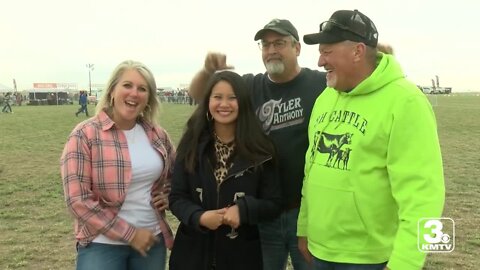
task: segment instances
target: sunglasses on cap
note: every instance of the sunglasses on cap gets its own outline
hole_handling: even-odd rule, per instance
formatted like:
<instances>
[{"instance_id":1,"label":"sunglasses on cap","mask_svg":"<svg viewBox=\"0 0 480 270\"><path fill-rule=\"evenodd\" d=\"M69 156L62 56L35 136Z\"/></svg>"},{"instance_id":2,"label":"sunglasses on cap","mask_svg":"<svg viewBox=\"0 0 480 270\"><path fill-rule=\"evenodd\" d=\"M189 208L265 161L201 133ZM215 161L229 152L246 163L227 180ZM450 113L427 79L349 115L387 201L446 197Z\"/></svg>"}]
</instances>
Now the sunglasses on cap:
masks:
<instances>
[{"instance_id":1,"label":"sunglasses on cap","mask_svg":"<svg viewBox=\"0 0 480 270\"><path fill-rule=\"evenodd\" d=\"M354 34L362 38L367 38L367 35L366 26L361 16L359 15L358 10L355 10L353 15L350 17L349 22L350 26L347 26L338 22L330 20L322 22L320 25L320 32L330 32L334 30L334 28L337 28ZM364 29L352 29L352 28L356 26L359 28L359 27Z\"/></svg>"}]
</instances>

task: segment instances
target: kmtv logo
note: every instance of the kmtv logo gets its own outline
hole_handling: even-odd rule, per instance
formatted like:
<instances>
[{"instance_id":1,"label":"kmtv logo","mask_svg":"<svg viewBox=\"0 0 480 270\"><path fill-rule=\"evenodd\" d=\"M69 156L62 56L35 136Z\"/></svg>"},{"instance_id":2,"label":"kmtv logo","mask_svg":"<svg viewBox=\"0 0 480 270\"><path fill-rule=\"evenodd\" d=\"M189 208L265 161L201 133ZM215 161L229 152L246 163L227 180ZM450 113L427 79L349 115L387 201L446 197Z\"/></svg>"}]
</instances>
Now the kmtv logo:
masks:
<instances>
[{"instance_id":1,"label":"kmtv logo","mask_svg":"<svg viewBox=\"0 0 480 270\"><path fill-rule=\"evenodd\" d=\"M418 221L418 249L422 252L432 253L435 252L450 252L454 250L455 244L455 225L453 219L449 218L423 218Z\"/></svg>"}]
</instances>

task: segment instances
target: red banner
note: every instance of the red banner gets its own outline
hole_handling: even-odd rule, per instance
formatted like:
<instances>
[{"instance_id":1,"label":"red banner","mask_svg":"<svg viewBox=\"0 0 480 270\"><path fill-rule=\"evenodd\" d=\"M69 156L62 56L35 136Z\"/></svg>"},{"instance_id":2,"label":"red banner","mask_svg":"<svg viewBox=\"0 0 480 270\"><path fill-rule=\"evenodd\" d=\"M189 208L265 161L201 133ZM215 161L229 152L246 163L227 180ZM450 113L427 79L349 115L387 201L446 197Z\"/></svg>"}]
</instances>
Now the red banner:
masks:
<instances>
[{"instance_id":1,"label":"red banner","mask_svg":"<svg viewBox=\"0 0 480 270\"><path fill-rule=\"evenodd\" d=\"M57 88L57 84L55 83L33 83L33 88Z\"/></svg>"}]
</instances>

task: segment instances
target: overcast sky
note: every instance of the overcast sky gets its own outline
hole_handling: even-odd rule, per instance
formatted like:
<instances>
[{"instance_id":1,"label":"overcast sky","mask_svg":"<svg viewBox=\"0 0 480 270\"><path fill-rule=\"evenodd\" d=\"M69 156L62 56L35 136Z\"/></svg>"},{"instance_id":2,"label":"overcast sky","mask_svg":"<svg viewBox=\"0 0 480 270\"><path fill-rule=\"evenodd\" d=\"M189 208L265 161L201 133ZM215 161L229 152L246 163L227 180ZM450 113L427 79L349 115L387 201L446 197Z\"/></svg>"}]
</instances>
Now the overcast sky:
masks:
<instances>
[{"instance_id":1,"label":"overcast sky","mask_svg":"<svg viewBox=\"0 0 480 270\"><path fill-rule=\"evenodd\" d=\"M298 29L301 39L304 34L317 32L319 23L328 19L333 12L339 9L358 9L371 18L378 28L380 41L392 45L406 75L417 84L429 86L436 74L440 77L440 86L452 86L454 91L480 90L478 83L480 56L480 4L475 0L440 1L436 0L369 1L322 0L243 0L239 1L217 0L177 0L173 1L155 0L81 0L77 1L63 0L17 0L0 2L0 83L12 87L15 78L19 90L32 88L34 83L78 83L79 88L88 89L88 74L87 63L93 63L92 83L104 84L116 65L127 58L144 62L155 74L158 86L178 87L189 82L192 76L202 65L207 51L218 51L226 53L228 62L236 67L237 73L264 72L261 53L253 39L254 34L273 18L288 18ZM304 44L303 40L299 65L317 69L318 47Z\"/></svg>"}]
</instances>

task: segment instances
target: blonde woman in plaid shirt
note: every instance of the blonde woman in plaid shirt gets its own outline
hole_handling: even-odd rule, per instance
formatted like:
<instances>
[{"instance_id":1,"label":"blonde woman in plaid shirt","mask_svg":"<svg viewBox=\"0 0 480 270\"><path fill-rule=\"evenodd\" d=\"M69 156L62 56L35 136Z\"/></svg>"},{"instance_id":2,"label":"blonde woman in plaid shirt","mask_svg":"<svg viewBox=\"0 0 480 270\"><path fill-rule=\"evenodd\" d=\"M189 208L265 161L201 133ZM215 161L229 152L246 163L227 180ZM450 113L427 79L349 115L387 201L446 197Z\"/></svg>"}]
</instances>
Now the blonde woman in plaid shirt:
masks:
<instances>
[{"instance_id":1,"label":"blonde woman in plaid shirt","mask_svg":"<svg viewBox=\"0 0 480 270\"><path fill-rule=\"evenodd\" d=\"M103 97L97 107L97 112L95 116L77 125L69 136L61 158L61 170L67 207L75 219L75 235L77 242L77 270L139 269L165 269L166 248L171 248L173 240L171 231L165 219L165 211L168 207L168 195L170 191L170 181L175 154L175 150L166 131L156 123L159 103L156 96L156 83L150 70L141 63L128 60L119 64L112 74Z\"/></svg>"}]
</instances>

